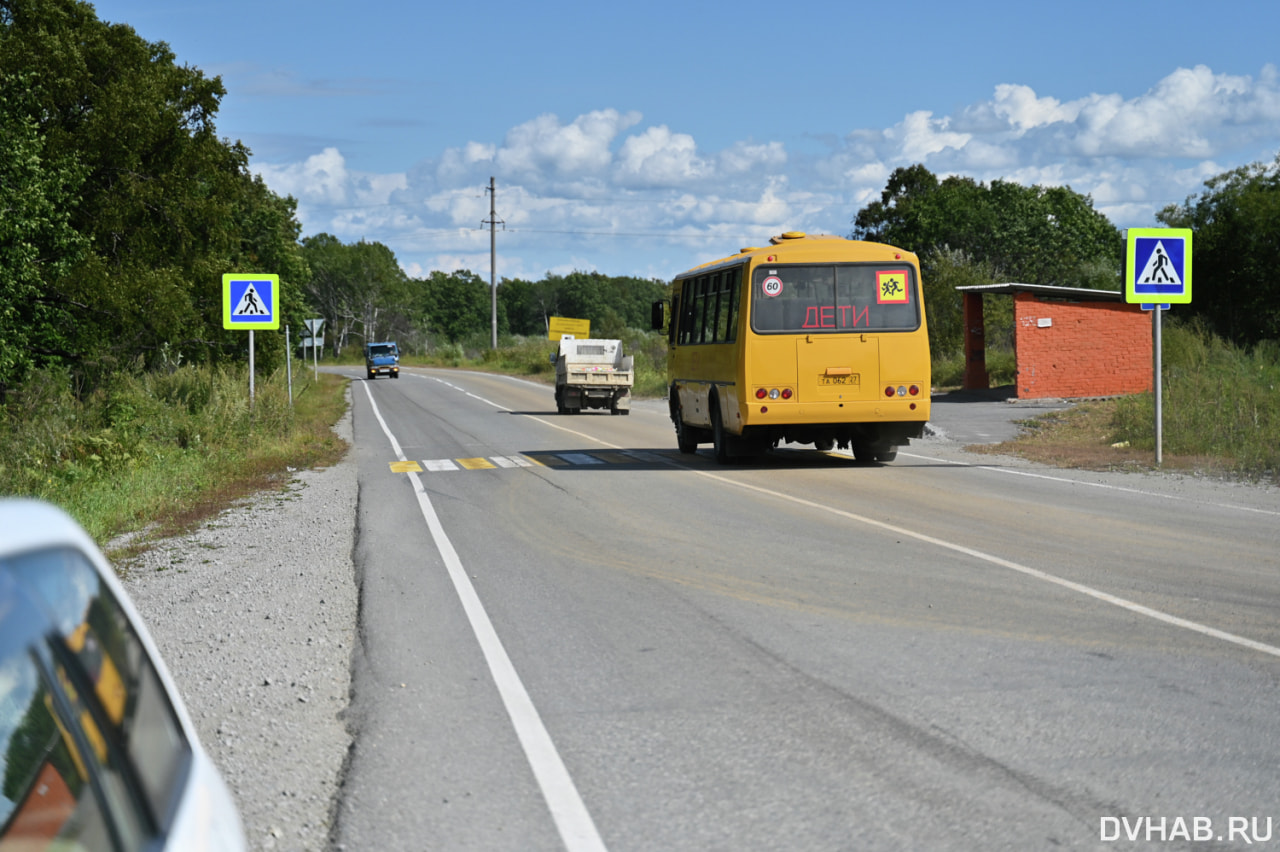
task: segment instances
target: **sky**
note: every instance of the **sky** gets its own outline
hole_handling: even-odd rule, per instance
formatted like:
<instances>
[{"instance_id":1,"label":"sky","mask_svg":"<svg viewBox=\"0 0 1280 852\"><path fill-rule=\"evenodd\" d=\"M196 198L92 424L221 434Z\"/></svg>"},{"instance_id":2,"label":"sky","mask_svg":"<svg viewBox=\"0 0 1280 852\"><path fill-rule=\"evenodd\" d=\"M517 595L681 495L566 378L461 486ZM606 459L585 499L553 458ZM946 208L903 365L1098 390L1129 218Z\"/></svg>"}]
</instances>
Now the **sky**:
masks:
<instances>
[{"instance_id":1,"label":"sky","mask_svg":"<svg viewBox=\"0 0 1280 852\"><path fill-rule=\"evenodd\" d=\"M893 169L921 163L935 174L1073 188L1120 228L1158 226L1156 212L1203 192L1206 179L1243 165L1275 162L1280 147L1280 4L1273 0L1108 0L1070 3L820 0L791 4L761 0L445 3L418 0L102 0L92 3L100 20L130 25L147 41L168 43L178 62L220 77L227 91L215 120L220 136L250 148L250 167L276 193L296 198L304 236L327 232L350 244L363 240L386 244L411 277L467 269L489 281L493 257L498 278L535 279L577 270L667 280L691 266L761 244L784 230L848 236L857 211L880 196Z\"/></svg>"}]
</instances>

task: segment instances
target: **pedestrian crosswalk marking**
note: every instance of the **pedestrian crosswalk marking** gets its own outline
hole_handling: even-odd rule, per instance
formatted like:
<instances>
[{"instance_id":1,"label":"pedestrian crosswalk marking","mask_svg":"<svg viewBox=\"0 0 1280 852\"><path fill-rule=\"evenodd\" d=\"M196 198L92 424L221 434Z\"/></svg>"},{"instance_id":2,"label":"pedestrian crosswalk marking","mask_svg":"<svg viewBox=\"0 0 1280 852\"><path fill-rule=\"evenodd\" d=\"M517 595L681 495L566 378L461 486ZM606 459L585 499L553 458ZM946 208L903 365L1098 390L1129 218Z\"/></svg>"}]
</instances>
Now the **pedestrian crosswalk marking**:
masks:
<instances>
[{"instance_id":1,"label":"pedestrian crosswalk marking","mask_svg":"<svg viewBox=\"0 0 1280 852\"><path fill-rule=\"evenodd\" d=\"M633 453L625 451L599 451L591 453L581 452L546 452L486 457L427 459L416 461L390 462L390 470L395 473L418 472L446 472L464 470L512 469L534 467L564 467L598 465L620 465L652 460L653 456L649 453Z\"/></svg>"},{"instance_id":2,"label":"pedestrian crosswalk marking","mask_svg":"<svg viewBox=\"0 0 1280 852\"><path fill-rule=\"evenodd\" d=\"M594 464L603 464L603 461L588 454L584 453L567 453L558 455L571 464L579 465Z\"/></svg>"},{"instance_id":3,"label":"pedestrian crosswalk marking","mask_svg":"<svg viewBox=\"0 0 1280 852\"><path fill-rule=\"evenodd\" d=\"M627 464L636 461L636 458L630 454L625 452L603 451L592 454L606 464Z\"/></svg>"}]
</instances>

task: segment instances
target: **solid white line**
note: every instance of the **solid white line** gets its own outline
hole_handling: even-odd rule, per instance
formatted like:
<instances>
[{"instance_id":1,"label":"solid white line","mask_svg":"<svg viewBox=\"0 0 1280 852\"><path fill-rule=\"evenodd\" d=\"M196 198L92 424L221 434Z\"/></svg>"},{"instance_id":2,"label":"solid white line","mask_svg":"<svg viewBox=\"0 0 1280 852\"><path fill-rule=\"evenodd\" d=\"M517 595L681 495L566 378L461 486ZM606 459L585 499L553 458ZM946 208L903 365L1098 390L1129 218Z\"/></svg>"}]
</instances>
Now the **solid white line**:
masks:
<instances>
[{"instance_id":1,"label":"solid white line","mask_svg":"<svg viewBox=\"0 0 1280 852\"><path fill-rule=\"evenodd\" d=\"M409 473L419 506L469 620L514 728L562 839L569 852L590 852L606 849L593 821L533 703L515 669L434 509L418 474ZM399 460L406 461L399 444L389 429L365 383L366 392L375 415Z\"/></svg>"},{"instance_id":2,"label":"solid white line","mask_svg":"<svg viewBox=\"0 0 1280 852\"><path fill-rule=\"evenodd\" d=\"M1106 592L974 549L880 521L770 489L741 482L719 475L689 467L674 460L662 459L666 463L718 482L832 514L972 557L1079 593L1152 619L1280 658L1280 647L1273 646L1153 609ZM616 445L533 416L531 419L579 436L612 449L624 449ZM1080 481L1054 477L1045 477L1075 483ZM959 466L973 466L956 462Z\"/></svg>"},{"instance_id":3,"label":"solid white line","mask_svg":"<svg viewBox=\"0 0 1280 852\"><path fill-rule=\"evenodd\" d=\"M1105 483L1101 483L987 465L975 464L908 453L899 453L903 456L927 461L985 470L998 473L1072 484L1185 502L1195 502L1220 508L1266 515L1280 516L1280 511L1257 508L1235 504L1196 500L1178 495L1174 495Z\"/></svg>"},{"instance_id":4,"label":"solid white line","mask_svg":"<svg viewBox=\"0 0 1280 852\"><path fill-rule=\"evenodd\" d=\"M1069 580L981 551L871 518L758 486L731 480L722 476L701 471L693 471L717 481L822 511L972 557L1043 581L1057 585L1138 614L1172 625L1268 654L1280 657L1280 648L1227 632L1157 610L1074 581Z\"/></svg>"}]
</instances>

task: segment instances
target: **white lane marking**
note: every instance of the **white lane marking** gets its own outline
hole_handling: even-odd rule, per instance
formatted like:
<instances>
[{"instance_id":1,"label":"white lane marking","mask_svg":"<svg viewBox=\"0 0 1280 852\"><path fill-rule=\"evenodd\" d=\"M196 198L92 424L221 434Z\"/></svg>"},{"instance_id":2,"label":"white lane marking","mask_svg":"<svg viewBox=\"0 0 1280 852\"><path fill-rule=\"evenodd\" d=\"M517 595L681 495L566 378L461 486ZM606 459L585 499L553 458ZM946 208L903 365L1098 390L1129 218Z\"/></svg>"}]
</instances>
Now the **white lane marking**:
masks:
<instances>
[{"instance_id":1,"label":"white lane marking","mask_svg":"<svg viewBox=\"0 0 1280 852\"><path fill-rule=\"evenodd\" d=\"M1273 646L1147 607L1139 603L984 552L891 524L766 488L736 481L717 474L693 468L671 459L661 458L667 464L724 484L770 496L785 501L828 513L969 556L1079 593L1149 618L1280 658L1280 647ZM536 417L529 418L616 450L625 448ZM1062 478L1068 482L1078 482Z\"/></svg>"},{"instance_id":2,"label":"white lane marking","mask_svg":"<svg viewBox=\"0 0 1280 852\"><path fill-rule=\"evenodd\" d=\"M606 848L591 817L533 703L517 673L430 501L419 474L409 473L419 506L481 648L501 697L563 842L569 852L603 852ZM406 461L400 446L384 420L366 384L365 389L376 418L400 461Z\"/></svg>"},{"instance_id":3,"label":"white lane marking","mask_svg":"<svg viewBox=\"0 0 1280 852\"><path fill-rule=\"evenodd\" d=\"M1235 504L1206 501L1192 501L1191 498L1105 483L1101 483L999 467L925 456L911 453L900 453L901 456L932 462L979 469L1005 474L1065 483L1154 497L1177 501L1192 502L1232 510L1280 517L1280 511L1252 507ZM842 455L847 451L839 451Z\"/></svg>"}]
</instances>

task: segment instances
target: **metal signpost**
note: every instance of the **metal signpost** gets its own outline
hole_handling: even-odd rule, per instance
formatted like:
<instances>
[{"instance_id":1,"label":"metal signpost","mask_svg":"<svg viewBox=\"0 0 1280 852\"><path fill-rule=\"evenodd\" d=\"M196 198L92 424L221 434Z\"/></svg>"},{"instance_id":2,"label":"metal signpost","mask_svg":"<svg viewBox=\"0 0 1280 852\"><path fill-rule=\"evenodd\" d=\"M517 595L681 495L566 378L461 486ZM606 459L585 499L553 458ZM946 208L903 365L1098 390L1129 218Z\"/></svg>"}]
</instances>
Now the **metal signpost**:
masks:
<instances>
[{"instance_id":1,"label":"metal signpost","mask_svg":"<svg viewBox=\"0 0 1280 852\"><path fill-rule=\"evenodd\" d=\"M322 331L325 320L323 318L307 319L305 322L309 336L308 340L311 346L313 355L313 362L314 378L318 383L318 347L323 344L323 338L320 333ZM305 343L303 353L305 358Z\"/></svg>"},{"instance_id":2,"label":"metal signpost","mask_svg":"<svg viewBox=\"0 0 1280 852\"><path fill-rule=\"evenodd\" d=\"M1192 231L1188 229L1128 229L1125 233L1125 301L1152 311L1155 424L1155 464L1162 465L1162 424L1163 420L1162 379L1162 312L1172 304L1187 304L1191 302L1192 286Z\"/></svg>"},{"instance_id":3,"label":"metal signpost","mask_svg":"<svg viewBox=\"0 0 1280 852\"><path fill-rule=\"evenodd\" d=\"M227 273L222 276L224 330L249 330L249 395L251 408L254 400L254 331L258 329L267 330L278 330L280 323L280 314L278 305L279 287L279 276L272 274L247 274Z\"/></svg>"}]
</instances>

